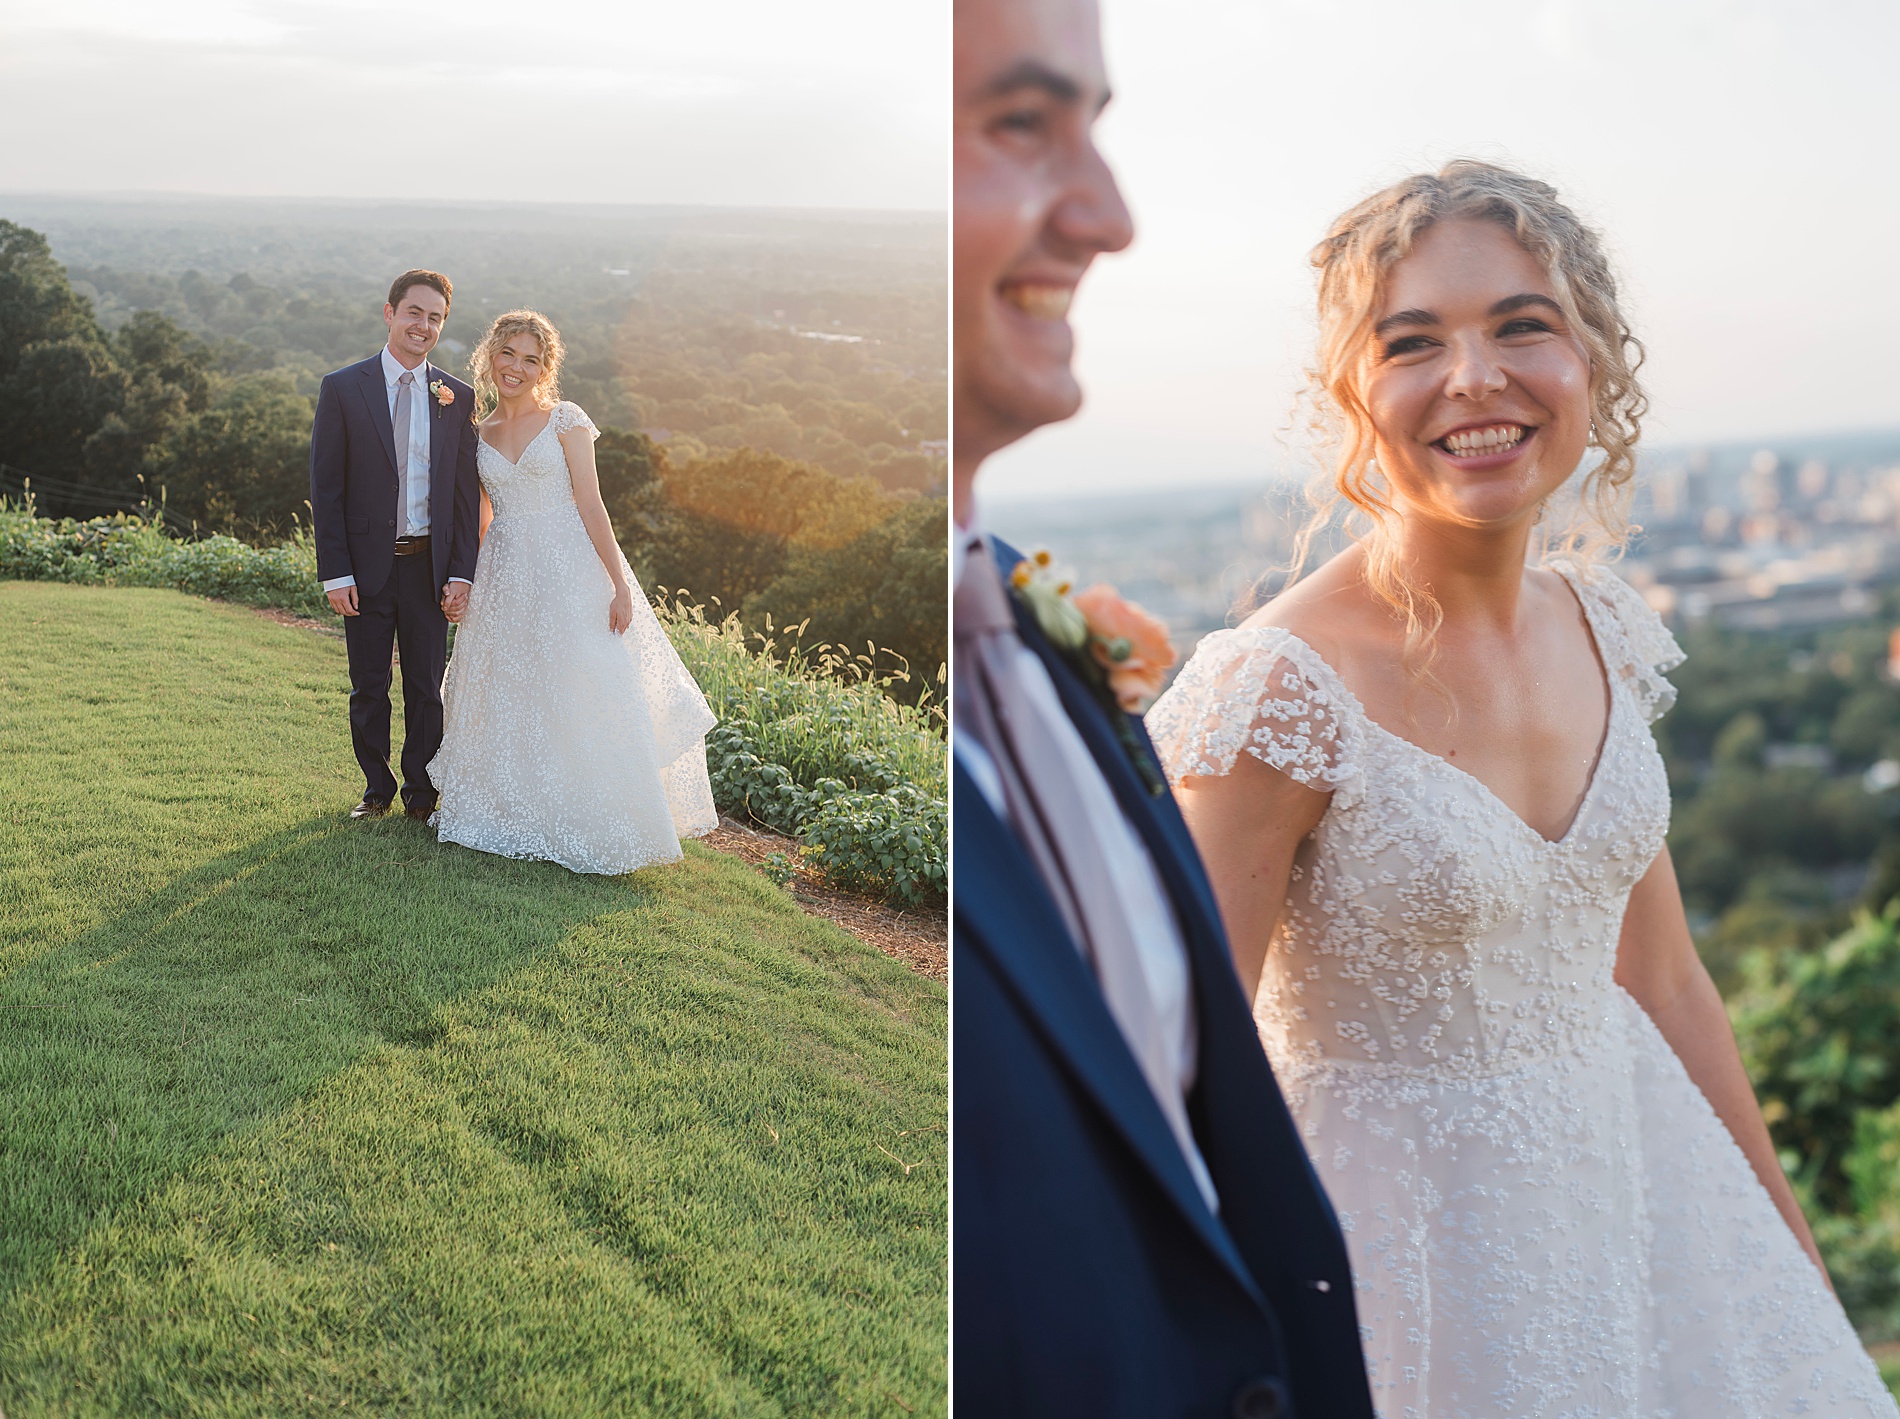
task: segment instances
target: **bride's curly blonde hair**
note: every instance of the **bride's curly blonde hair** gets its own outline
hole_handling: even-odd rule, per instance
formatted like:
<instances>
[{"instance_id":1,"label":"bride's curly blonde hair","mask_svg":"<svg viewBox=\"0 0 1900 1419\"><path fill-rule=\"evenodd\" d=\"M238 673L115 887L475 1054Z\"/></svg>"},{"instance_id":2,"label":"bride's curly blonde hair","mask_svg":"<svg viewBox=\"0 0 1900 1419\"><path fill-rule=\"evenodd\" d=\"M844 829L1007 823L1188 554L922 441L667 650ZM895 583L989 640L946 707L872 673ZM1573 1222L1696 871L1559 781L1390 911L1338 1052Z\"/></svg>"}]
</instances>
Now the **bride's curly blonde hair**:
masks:
<instances>
[{"instance_id":1,"label":"bride's curly blonde hair","mask_svg":"<svg viewBox=\"0 0 1900 1419\"><path fill-rule=\"evenodd\" d=\"M543 361L543 372L533 391L537 403L543 408L550 408L560 400L559 373L565 352L561 336L549 320L535 310L521 309L499 315L477 344L469 359L470 377L477 392L479 410L484 417L497 406L499 396L493 373L493 356L515 335L525 333L534 336L539 343Z\"/></svg>"},{"instance_id":2,"label":"bride's curly blonde hair","mask_svg":"<svg viewBox=\"0 0 1900 1419\"><path fill-rule=\"evenodd\" d=\"M1365 551L1365 584L1406 621L1405 661L1425 676L1443 611L1429 587L1411 580L1399 556L1396 507L1374 457L1376 431L1360 390L1390 269L1413 250L1422 233L1438 222L1462 218L1493 222L1543 264L1558 302L1589 354L1592 443L1602 454L1585 476L1564 525L1545 528L1542 555L1562 554L1584 564L1620 552L1630 533L1629 509L1636 445L1648 404L1637 378L1644 351L1620 311L1616 285L1598 236L1559 200L1555 187L1500 166L1461 158L1430 174L1411 175L1362 201L1339 217L1309 257L1318 274L1319 345L1303 399L1317 443L1334 455L1307 490L1314 511L1296 541L1292 573L1297 576L1314 539L1347 504L1354 533Z\"/></svg>"}]
</instances>

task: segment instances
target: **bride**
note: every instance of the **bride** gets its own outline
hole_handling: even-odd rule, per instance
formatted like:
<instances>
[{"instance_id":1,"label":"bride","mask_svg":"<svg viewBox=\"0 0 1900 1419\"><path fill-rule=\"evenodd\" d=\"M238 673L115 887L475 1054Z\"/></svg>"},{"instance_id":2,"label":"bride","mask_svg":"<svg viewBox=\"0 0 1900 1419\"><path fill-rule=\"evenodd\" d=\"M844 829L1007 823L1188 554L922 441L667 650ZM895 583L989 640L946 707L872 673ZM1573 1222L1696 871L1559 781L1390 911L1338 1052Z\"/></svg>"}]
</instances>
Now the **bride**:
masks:
<instances>
[{"instance_id":1,"label":"bride","mask_svg":"<svg viewBox=\"0 0 1900 1419\"><path fill-rule=\"evenodd\" d=\"M551 860L578 872L617 874L682 857L680 838L705 834L716 825L703 741L716 720L667 638L614 540L601 496L592 444L599 432L578 405L559 401L560 336L545 317L524 309L499 316L470 358L478 398L494 409L478 428L484 536L444 685L444 736L428 774L441 793L433 823L441 839L498 855Z\"/></svg>"},{"instance_id":2,"label":"bride","mask_svg":"<svg viewBox=\"0 0 1900 1419\"><path fill-rule=\"evenodd\" d=\"M1621 542L1643 397L1634 376L1638 357L1597 240L1544 184L1484 163L1457 162L1387 188L1342 216L1315 252L1321 311L1316 397L1340 436L1335 492L1365 515L1366 535L1234 629L1208 635L1148 721L1214 885L1266 1048L1347 1235L1374 1398L1385 1419L1895 1415L1896 1409L1835 1298L1755 1103L1720 999L1695 954L1667 850L1668 782L1647 725L1670 706L1679 648L1641 598L1598 562ZM1591 447L1573 525L1532 565L1533 533Z\"/></svg>"}]
</instances>

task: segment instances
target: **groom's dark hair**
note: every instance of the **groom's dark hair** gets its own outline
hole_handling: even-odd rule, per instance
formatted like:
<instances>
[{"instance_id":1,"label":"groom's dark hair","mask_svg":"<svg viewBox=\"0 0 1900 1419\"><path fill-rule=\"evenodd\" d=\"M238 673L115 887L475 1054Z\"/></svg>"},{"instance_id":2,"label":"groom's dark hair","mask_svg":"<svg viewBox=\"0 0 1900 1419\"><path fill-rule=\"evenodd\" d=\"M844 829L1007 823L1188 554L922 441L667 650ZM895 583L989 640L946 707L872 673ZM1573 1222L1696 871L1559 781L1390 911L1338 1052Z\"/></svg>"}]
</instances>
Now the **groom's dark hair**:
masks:
<instances>
[{"instance_id":1,"label":"groom's dark hair","mask_svg":"<svg viewBox=\"0 0 1900 1419\"><path fill-rule=\"evenodd\" d=\"M393 308L399 306L402 299L414 285L428 285L443 297L446 307L452 304L452 284L447 277L435 271L424 269L412 269L397 277L390 288L387 304Z\"/></svg>"}]
</instances>

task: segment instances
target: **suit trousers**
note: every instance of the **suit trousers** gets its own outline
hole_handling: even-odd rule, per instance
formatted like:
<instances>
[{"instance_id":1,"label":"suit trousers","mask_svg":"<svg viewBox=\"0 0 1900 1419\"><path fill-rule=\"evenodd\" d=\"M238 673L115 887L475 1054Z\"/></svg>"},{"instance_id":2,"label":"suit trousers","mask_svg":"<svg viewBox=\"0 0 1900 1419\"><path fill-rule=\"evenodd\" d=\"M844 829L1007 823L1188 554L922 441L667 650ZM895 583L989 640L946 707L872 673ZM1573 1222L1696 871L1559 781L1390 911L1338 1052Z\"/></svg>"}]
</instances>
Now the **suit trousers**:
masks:
<instances>
[{"instance_id":1,"label":"suit trousers","mask_svg":"<svg viewBox=\"0 0 1900 1419\"><path fill-rule=\"evenodd\" d=\"M350 718L353 749L366 777L365 795L393 802L398 786L391 768L391 718L392 650L400 644L405 720L401 763L404 804L433 805L437 792L427 775L427 766L439 749L443 733L442 685L448 656L448 622L441 609L431 555L397 556L384 586L368 596L358 587L359 615L343 619L351 684Z\"/></svg>"}]
</instances>

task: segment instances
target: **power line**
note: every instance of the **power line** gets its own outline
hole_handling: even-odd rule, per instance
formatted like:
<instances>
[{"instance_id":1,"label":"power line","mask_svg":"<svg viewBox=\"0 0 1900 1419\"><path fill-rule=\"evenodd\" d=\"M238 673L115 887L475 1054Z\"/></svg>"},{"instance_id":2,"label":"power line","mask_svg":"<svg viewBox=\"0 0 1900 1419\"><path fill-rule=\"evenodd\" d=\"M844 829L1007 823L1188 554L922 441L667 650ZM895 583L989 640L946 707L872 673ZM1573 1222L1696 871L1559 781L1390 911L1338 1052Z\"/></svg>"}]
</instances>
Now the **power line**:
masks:
<instances>
[{"instance_id":1,"label":"power line","mask_svg":"<svg viewBox=\"0 0 1900 1419\"><path fill-rule=\"evenodd\" d=\"M35 493L47 493L64 502L78 502L112 510L133 513L183 529L185 524L147 496L136 501L128 498L123 488L110 488L33 474L0 460L0 491L17 492L23 497Z\"/></svg>"},{"instance_id":2,"label":"power line","mask_svg":"<svg viewBox=\"0 0 1900 1419\"><path fill-rule=\"evenodd\" d=\"M98 485L84 484L33 473L17 466L0 461L0 478L12 474L15 481L30 480L40 487L63 494L88 494L123 500L123 488L108 488Z\"/></svg>"}]
</instances>

